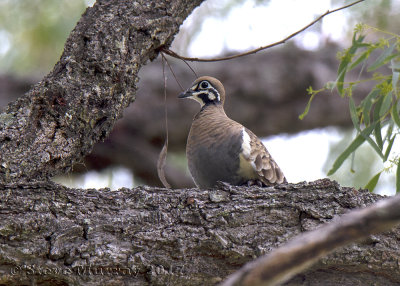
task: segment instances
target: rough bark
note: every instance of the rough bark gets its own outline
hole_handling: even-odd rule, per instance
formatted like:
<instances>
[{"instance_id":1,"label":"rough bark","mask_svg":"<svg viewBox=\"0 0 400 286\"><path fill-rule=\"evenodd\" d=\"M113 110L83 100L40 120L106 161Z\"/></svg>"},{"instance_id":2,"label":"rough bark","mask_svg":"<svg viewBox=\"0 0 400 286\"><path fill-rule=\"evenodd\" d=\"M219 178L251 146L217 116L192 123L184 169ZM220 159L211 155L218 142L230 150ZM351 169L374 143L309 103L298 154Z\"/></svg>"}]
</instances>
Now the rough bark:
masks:
<instances>
[{"instance_id":1,"label":"rough bark","mask_svg":"<svg viewBox=\"0 0 400 286\"><path fill-rule=\"evenodd\" d=\"M267 252L299 234L333 220L352 209L367 206L382 198L366 191L343 187L326 179L308 183L290 184L267 188L250 188L222 185L212 190L185 189L181 191L143 187L113 191L107 189L95 190L70 189L50 183L0 184L0 234L1 246L0 285L82 285L212 285L221 281L229 274L245 263ZM400 227L386 233L372 236L365 240L346 246L323 259L309 270L289 281L286 285L398 285L400 281L399 259L398 261Z\"/></svg>"},{"instance_id":2,"label":"rough bark","mask_svg":"<svg viewBox=\"0 0 400 286\"><path fill-rule=\"evenodd\" d=\"M327 224L323 225L318 228L297 236L286 243L263 256L248 263L239 270L227 278L221 286L262 286L267 285L271 286L280 285L307 269L319 260L335 250L354 242L370 237L368 236L388 231L400 224L400 196L395 196L380 201L364 208L352 211Z\"/></svg>"},{"instance_id":3,"label":"rough bark","mask_svg":"<svg viewBox=\"0 0 400 286\"><path fill-rule=\"evenodd\" d=\"M95 143L105 138L122 112L135 98L138 71L147 61L155 58L161 46L170 44L180 25L187 16L201 1L126 1L97 1L93 7L87 9L66 42L62 56L51 72L25 95L9 105L0 116L0 138L1 150L0 181L9 182L24 179L42 179L70 169L73 164L80 161L92 148Z\"/></svg>"}]
</instances>

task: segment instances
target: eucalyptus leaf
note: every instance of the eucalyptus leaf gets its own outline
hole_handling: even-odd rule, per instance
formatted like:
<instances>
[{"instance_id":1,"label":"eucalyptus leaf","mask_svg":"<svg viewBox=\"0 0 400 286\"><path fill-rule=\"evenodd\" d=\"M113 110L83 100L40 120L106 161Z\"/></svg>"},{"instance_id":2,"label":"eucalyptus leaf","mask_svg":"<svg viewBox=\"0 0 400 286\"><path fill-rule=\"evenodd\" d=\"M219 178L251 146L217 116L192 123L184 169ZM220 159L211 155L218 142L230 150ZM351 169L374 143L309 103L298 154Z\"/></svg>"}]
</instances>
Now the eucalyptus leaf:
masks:
<instances>
[{"instance_id":1,"label":"eucalyptus leaf","mask_svg":"<svg viewBox=\"0 0 400 286\"><path fill-rule=\"evenodd\" d=\"M331 169L329 170L327 175L329 176L335 173L340 167L347 158L363 143L365 142L366 138L370 135L376 124L372 124L363 130L341 154L335 161Z\"/></svg>"},{"instance_id":2,"label":"eucalyptus leaf","mask_svg":"<svg viewBox=\"0 0 400 286\"><path fill-rule=\"evenodd\" d=\"M345 76L348 70L349 70L348 67L352 60L358 48L367 46L364 44L362 44L363 39L364 41L365 36L361 35L357 38L355 33L352 40L352 46L347 50L340 63L339 66L337 74L338 74L338 77L336 81L336 86L339 93L343 98L344 94L343 89Z\"/></svg>"},{"instance_id":3,"label":"eucalyptus leaf","mask_svg":"<svg viewBox=\"0 0 400 286\"><path fill-rule=\"evenodd\" d=\"M312 93L309 100L308 101L307 105L304 111L300 116L299 114L299 119L302 120L303 120L306 115L308 114L311 104L312 101L316 94L317 93Z\"/></svg>"},{"instance_id":4,"label":"eucalyptus leaf","mask_svg":"<svg viewBox=\"0 0 400 286\"><path fill-rule=\"evenodd\" d=\"M352 63L348 69L349 70L351 70L358 66L360 63L365 62L366 58L367 60L369 56L371 51L369 50L364 51L353 63Z\"/></svg>"},{"instance_id":5,"label":"eucalyptus leaf","mask_svg":"<svg viewBox=\"0 0 400 286\"><path fill-rule=\"evenodd\" d=\"M369 190L370 192L374 192L373 191L375 188L379 180L380 176L382 172L381 170L380 172L379 172L374 176L370 179L370 181L366 184L364 188Z\"/></svg>"},{"instance_id":6,"label":"eucalyptus leaf","mask_svg":"<svg viewBox=\"0 0 400 286\"><path fill-rule=\"evenodd\" d=\"M397 83L399 79L400 75L400 62L396 62L392 60L391 59L391 64L390 68L392 69L392 87L395 93L396 95L397 93Z\"/></svg>"},{"instance_id":7,"label":"eucalyptus leaf","mask_svg":"<svg viewBox=\"0 0 400 286\"><path fill-rule=\"evenodd\" d=\"M381 150L383 146L381 131L380 116L379 116L384 97L381 96L377 102L375 106L374 113L374 117L373 119L376 124L374 130L374 134L376 141L380 148Z\"/></svg>"},{"instance_id":8,"label":"eucalyptus leaf","mask_svg":"<svg viewBox=\"0 0 400 286\"><path fill-rule=\"evenodd\" d=\"M352 96L350 96L349 99L349 107L350 111L351 119L353 123L353 124L357 131L360 131L360 127L357 112L356 107Z\"/></svg>"},{"instance_id":9,"label":"eucalyptus leaf","mask_svg":"<svg viewBox=\"0 0 400 286\"><path fill-rule=\"evenodd\" d=\"M387 120L387 121L389 124L385 137L383 140L384 141L390 140L392 136L393 132L394 122L393 120Z\"/></svg>"},{"instance_id":10,"label":"eucalyptus leaf","mask_svg":"<svg viewBox=\"0 0 400 286\"><path fill-rule=\"evenodd\" d=\"M364 121L365 124L368 125L370 124L370 115L373 102L380 93L380 89L378 89L374 88L361 103L361 105Z\"/></svg>"},{"instance_id":11,"label":"eucalyptus leaf","mask_svg":"<svg viewBox=\"0 0 400 286\"><path fill-rule=\"evenodd\" d=\"M397 166L396 175L396 193L400 193L400 159Z\"/></svg>"},{"instance_id":12,"label":"eucalyptus leaf","mask_svg":"<svg viewBox=\"0 0 400 286\"><path fill-rule=\"evenodd\" d=\"M393 120L400 129L400 117L398 109L398 102L394 103L396 104L393 104L391 112L391 116Z\"/></svg>"},{"instance_id":13,"label":"eucalyptus leaf","mask_svg":"<svg viewBox=\"0 0 400 286\"><path fill-rule=\"evenodd\" d=\"M395 47L396 47L396 43L395 43L388 47L389 48L384 49L383 53L369 66L368 71L373 71L385 64L393 58L396 57L396 54L392 55L392 53Z\"/></svg>"},{"instance_id":14,"label":"eucalyptus leaf","mask_svg":"<svg viewBox=\"0 0 400 286\"><path fill-rule=\"evenodd\" d=\"M391 106L392 100L392 91L389 92L389 93L384 96L384 99L380 108L379 113L380 118L383 119L383 118L389 110Z\"/></svg>"},{"instance_id":15,"label":"eucalyptus leaf","mask_svg":"<svg viewBox=\"0 0 400 286\"><path fill-rule=\"evenodd\" d=\"M397 83L400 76L400 72L394 71L392 73L392 87L396 94L397 94Z\"/></svg>"},{"instance_id":16,"label":"eucalyptus leaf","mask_svg":"<svg viewBox=\"0 0 400 286\"><path fill-rule=\"evenodd\" d=\"M389 143L386 149L384 156L384 162L386 162L390 154L395 138L396 138L396 133L390 140L389 138Z\"/></svg>"}]
</instances>

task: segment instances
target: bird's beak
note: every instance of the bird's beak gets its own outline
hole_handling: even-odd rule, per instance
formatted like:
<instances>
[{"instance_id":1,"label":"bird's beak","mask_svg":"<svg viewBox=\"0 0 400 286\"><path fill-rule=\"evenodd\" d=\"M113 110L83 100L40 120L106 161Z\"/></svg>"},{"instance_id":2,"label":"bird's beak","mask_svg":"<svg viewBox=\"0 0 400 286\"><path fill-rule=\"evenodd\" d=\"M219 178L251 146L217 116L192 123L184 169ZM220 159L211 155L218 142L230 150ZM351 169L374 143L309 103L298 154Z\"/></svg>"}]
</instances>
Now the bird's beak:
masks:
<instances>
[{"instance_id":1,"label":"bird's beak","mask_svg":"<svg viewBox=\"0 0 400 286\"><path fill-rule=\"evenodd\" d=\"M193 91L190 89L187 90L178 95L178 98L187 98L192 96L193 95Z\"/></svg>"}]
</instances>

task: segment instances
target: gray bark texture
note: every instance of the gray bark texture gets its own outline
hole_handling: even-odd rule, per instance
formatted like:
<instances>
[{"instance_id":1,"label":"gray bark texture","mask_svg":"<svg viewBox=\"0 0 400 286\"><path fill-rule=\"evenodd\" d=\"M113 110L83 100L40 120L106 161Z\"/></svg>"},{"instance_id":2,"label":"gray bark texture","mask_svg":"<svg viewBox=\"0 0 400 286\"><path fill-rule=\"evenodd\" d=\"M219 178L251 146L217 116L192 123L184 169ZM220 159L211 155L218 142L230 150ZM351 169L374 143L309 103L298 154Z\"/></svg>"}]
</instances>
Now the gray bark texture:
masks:
<instances>
[{"instance_id":1,"label":"gray bark texture","mask_svg":"<svg viewBox=\"0 0 400 286\"><path fill-rule=\"evenodd\" d=\"M215 285L245 263L267 252L301 233L333 220L355 208L362 208L380 200L380 196L361 190L341 187L335 182L325 179L308 183L290 184L267 188L251 187L235 187L222 184L213 190L183 189L172 190L144 187L114 191L106 189L71 189L48 182L0 184L0 232L1 246L0 285ZM321 260L310 269L289 281L284 285L400 285L399 256L400 227L388 232L373 236L340 249Z\"/></svg>"},{"instance_id":2,"label":"gray bark texture","mask_svg":"<svg viewBox=\"0 0 400 286\"><path fill-rule=\"evenodd\" d=\"M52 72L22 97L10 104L0 118L0 285L212 285L222 281L226 276L254 258L268 252L299 233L315 228L354 208L364 207L380 199L377 195L342 187L328 180L263 188L234 187L222 184L214 190L182 189L173 190L145 187L112 191L105 189L70 189L48 181L49 177L68 170L93 148L94 143L106 137L126 106L135 99L138 70L148 61L156 57L160 48L169 45L182 22L200 1L122 1L99 1L86 11L66 42L64 53ZM346 247L326 257L306 272L293 278L287 285L398 285L400 281L398 254L400 232L398 228L388 233L372 236L361 242Z\"/></svg>"},{"instance_id":3,"label":"gray bark texture","mask_svg":"<svg viewBox=\"0 0 400 286\"><path fill-rule=\"evenodd\" d=\"M51 72L22 97L10 104L0 116L0 143L1 149L0 182L10 182L18 180L41 179L47 178L58 173L68 171L74 163L81 161L84 155L88 154L95 143L106 137L117 119L121 117L123 111L135 98L138 71L147 61L155 58L160 48L171 43L182 22L201 1L122 1L97 1L93 7L88 8L68 38L62 56Z\"/></svg>"}]
</instances>

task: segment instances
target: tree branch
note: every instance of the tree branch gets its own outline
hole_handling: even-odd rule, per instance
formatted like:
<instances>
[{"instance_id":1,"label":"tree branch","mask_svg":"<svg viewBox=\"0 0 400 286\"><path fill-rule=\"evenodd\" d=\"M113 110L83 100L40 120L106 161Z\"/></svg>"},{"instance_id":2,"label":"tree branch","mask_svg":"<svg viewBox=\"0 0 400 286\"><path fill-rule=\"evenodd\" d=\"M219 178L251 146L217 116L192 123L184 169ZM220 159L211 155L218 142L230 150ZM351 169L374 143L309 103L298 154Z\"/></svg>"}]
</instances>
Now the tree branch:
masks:
<instances>
[{"instance_id":1,"label":"tree branch","mask_svg":"<svg viewBox=\"0 0 400 286\"><path fill-rule=\"evenodd\" d=\"M359 0L352 3L333 10L329 10L320 16L304 27L281 40L271 44L264 46L242 53L230 56L206 59L199 58L193 57L186 57L182 56L167 48L163 48L162 51L167 54L171 56L185 61L208 62L224 61L257 53L258 52L264 50L286 43L290 39L294 37L303 32L328 15L344 9L346 9L366 0Z\"/></svg>"},{"instance_id":2,"label":"tree branch","mask_svg":"<svg viewBox=\"0 0 400 286\"><path fill-rule=\"evenodd\" d=\"M180 25L193 9L202 2L201 0L153 1L142 0L133 2L120 0L121 1L97 1L93 7L87 9L67 40L64 51L59 61L48 75L25 95L9 105L0 116L0 182L47 178L63 171L68 171L74 162L79 162L92 148L95 143L105 138L112 128L116 120L122 116L122 112L135 98L138 71L148 60L152 60L158 55L160 48L170 44Z\"/></svg>"},{"instance_id":3,"label":"tree branch","mask_svg":"<svg viewBox=\"0 0 400 286\"><path fill-rule=\"evenodd\" d=\"M267 255L260 258L247 264L225 281L221 286L243 285L246 286L277 285L286 281L309 267L318 260L339 247L344 246L359 239L368 237L369 235L389 230L400 222L400 195L395 197L381 201L367 208L355 211L345 215L340 219L297 237L288 243L281 246Z\"/></svg>"},{"instance_id":4,"label":"tree branch","mask_svg":"<svg viewBox=\"0 0 400 286\"><path fill-rule=\"evenodd\" d=\"M228 275L256 257L260 256L283 244L300 233L317 228L322 224L329 222L352 209L372 204L381 199L378 195L343 187L327 179L309 183L291 184L265 188L250 188L222 185L212 190L186 189L177 190L143 187L113 191L107 189L95 190L70 189L47 182L16 184L0 184L0 285L106 285L212 285L221 281ZM390 232L370 237L363 241L345 247L325 257L309 270L294 278L286 285L322 285L329 280L332 285L371 285L398 285L400 281L400 271L398 267L398 256L400 229L396 228Z\"/></svg>"}]
</instances>

